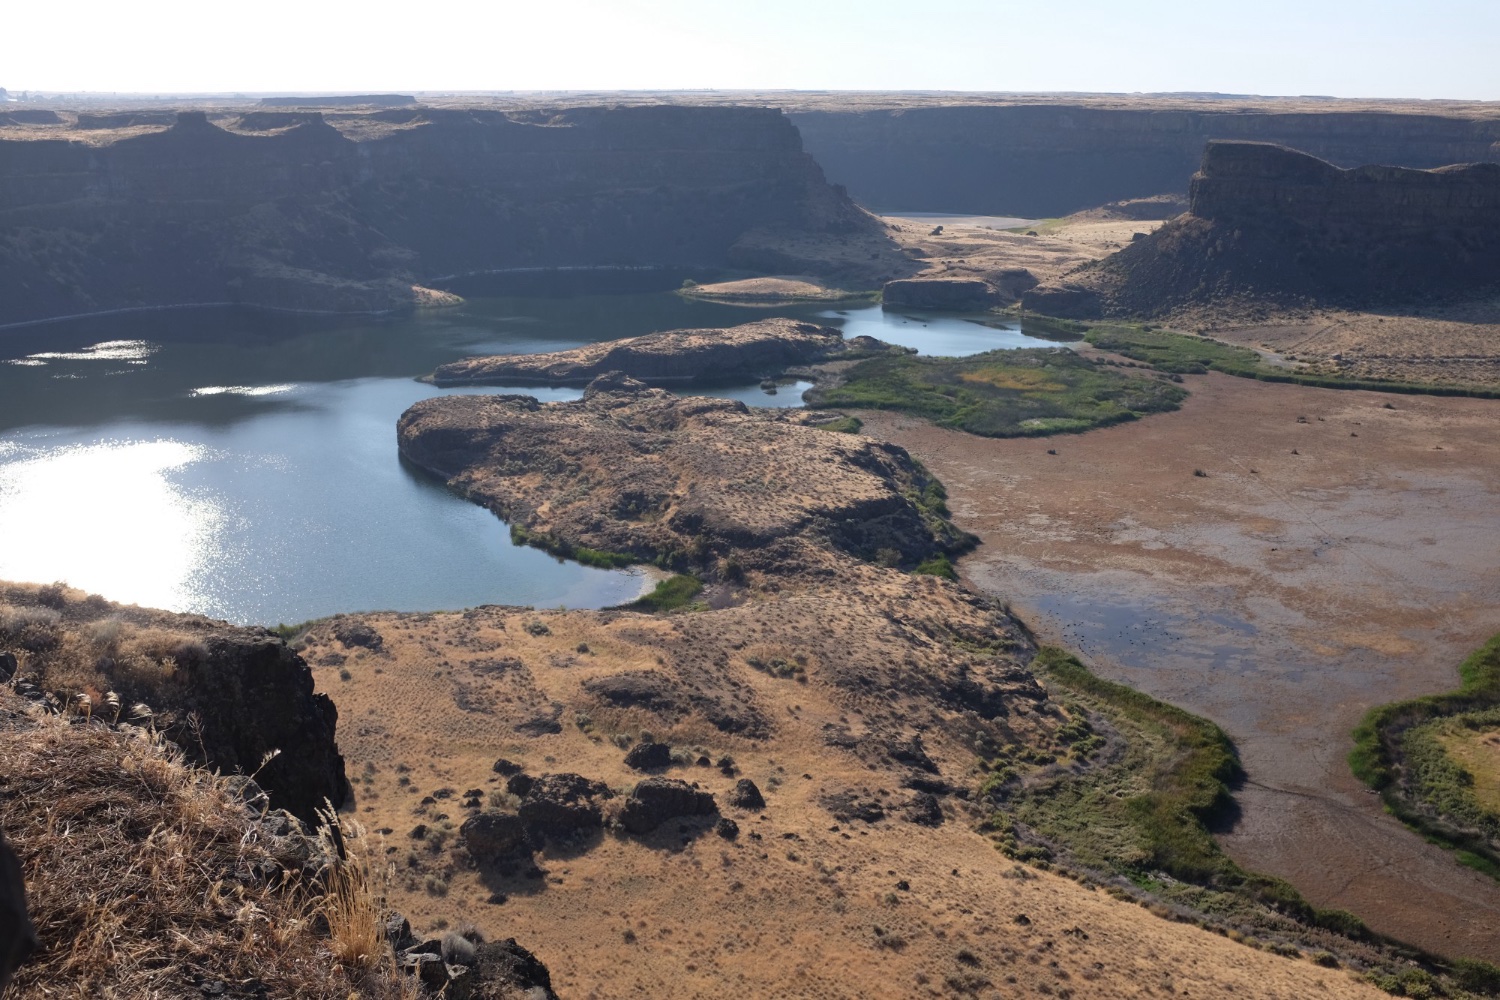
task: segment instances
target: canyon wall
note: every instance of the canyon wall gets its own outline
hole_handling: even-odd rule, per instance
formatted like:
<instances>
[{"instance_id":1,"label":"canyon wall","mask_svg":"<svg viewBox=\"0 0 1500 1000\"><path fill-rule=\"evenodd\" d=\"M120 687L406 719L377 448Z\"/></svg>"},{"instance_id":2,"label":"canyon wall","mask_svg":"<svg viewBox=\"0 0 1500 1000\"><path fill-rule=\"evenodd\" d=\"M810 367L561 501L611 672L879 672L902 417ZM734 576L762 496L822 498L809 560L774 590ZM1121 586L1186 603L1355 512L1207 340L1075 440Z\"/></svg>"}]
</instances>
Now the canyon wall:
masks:
<instances>
[{"instance_id":1,"label":"canyon wall","mask_svg":"<svg viewBox=\"0 0 1500 1000\"><path fill-rule=\"evenodd\" d=\"M1106 314L1152 316L1235 299L1302 305L1313 303L1354 307L1461 299L1500 289L1500 163L1476 163L1425 170L1383 166L1344 169L1293 149L1264 143L1211 142L1191 183L1191 210L1111 256L1071 274L1061 286L1035 288L1023 297L1026 308L1052 315Z\"/></svg>"},{"instance_id":2,"label":"canyon wall","mask_svg":"<svg viewBox=\"0 0 1500 1000\"><path fill-rule=\"evenodd\" d=\"M1048 102L1028 105L898 107L875 110L803 110L790 113L808 149L834 182L844 185L858 202L875 211L921 211L1053 217L1123 199L1185 191L1208 141L1216 139L1266 141L1295 147L1341 166L1375 163L1425 168L1454 163L1500 160L1500 118L1356 110L1278 112L1228 107L1223 110L1073 106Z\"/></svg>"},{"instance_id":3,"label":"canyon wall","mask_svg":"<svg viewBox=\"0 0 1500 1000\"><path fill-rule=\"evenodd\" d=\"M91 115L47 125L0 127L0 323L124 307L227 301L340 311L388 308L411 300L411 286L462 273L525 267L621 265L713 266L726 263L730 246L748 230L849 231L870 224L842 193L828 185L784 114L767 108L594 107L557 111L506 112L481 109L391 109L363 114L257 111L211 120L202 112L127 114L108 122Z\"/></svg>"}]
</instances>

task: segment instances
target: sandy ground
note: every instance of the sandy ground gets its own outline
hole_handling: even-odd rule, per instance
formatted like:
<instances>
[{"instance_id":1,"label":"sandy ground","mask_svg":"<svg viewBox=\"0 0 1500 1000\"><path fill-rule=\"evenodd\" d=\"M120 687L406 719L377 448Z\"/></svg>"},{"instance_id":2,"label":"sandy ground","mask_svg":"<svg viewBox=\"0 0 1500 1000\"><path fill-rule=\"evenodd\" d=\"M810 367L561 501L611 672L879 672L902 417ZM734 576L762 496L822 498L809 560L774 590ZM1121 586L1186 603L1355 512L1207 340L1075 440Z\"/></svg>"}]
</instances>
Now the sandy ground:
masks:
<instances>
[{"instance_id":1,"label":"sandy ground","mask_svg":"<svg viewBox=\"0 0 1500 1000\"><path fill-rule=\"evenodd\" d=\"M865 413L866 432L905 445L946 482L957 523L985 540L961 566L972 584L1007 598L1043 638L1080 650L1102 672L1216 720L1235 738L1251 779L1237 797L1243 814L1222 841L1242 865L1287 878L1318 906L1350 909L1382 931L1441 953L1500 958L1500 885L1464 868L1384 814L1376 797L1353 779L1345 762L1351 729L1369 706L1455 687L1459 660L1500 629L1500 440L1494 433L1500 402L1354 392L1265 384L1215 374L1187 379L1193 394L1181 411L1083 435L1036 440L984 440L892 414Z\"/></svg>"},{"instance_id":2,"label":"sandy ground","mask_svg":"<svg viewBox=\"0 0 1500 1000\"><path fill-rule=\"evenodd\" d=\"M985 217L884 216L890 234L906 256L925 266L923 276L987 278L1009 268L1027 268L1041 283L1053 282L1078 266L1103 257L1130 243L1134 233L1152 233L1163 222L1090 217L1086 214L1048 222L1020 232L1007 232ZM1023 224L1024 220L999 219L995 221ZM932 235L940 222L944 232Z\"/></svg>"}]
</instances>

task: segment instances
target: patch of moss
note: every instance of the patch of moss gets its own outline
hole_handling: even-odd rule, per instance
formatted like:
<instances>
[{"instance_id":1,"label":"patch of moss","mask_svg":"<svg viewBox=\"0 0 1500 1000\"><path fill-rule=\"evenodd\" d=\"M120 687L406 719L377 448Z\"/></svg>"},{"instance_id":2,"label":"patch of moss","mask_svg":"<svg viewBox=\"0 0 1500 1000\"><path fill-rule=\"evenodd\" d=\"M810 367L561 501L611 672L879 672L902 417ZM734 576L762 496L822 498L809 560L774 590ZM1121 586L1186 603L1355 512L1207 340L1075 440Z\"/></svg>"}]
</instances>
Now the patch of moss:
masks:
<instances>
[{"instance_id":1,"label":"patch of moss","mask_svg":"<svg viewBox=\"0 0 1500 1000\"><path fill-rule=\"evenodd\" d=\"M864 361L850 369L842 383L827 387L816 386L803 397L809 407L890 409L924 417L940 425L993 437L1034 436L1086 430L1178 408L1187 392L1157 378L1131 377L1062 348L993 351L962 358L887 356Z\"/></svg>"}]
</instances>

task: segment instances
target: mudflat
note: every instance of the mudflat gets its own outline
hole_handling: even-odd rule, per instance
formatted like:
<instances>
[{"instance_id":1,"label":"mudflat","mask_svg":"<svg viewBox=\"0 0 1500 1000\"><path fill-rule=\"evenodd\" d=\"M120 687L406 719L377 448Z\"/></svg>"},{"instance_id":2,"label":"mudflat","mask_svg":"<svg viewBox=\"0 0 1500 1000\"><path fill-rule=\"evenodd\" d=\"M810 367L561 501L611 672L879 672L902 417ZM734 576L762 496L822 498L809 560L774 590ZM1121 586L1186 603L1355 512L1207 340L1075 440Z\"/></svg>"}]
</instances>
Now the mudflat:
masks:
<instances>
[{"instance_id":1,"label":"mudflat","mask_svg":"<svg viewBox=\"0 0 1500 1000\"><path fill-rule=\"evenodd\" d=\"M956 523L985 542L959 566L974 586L1008 599L1040 636L1080 651L1099 672L1215 720L1235 738L1250 780L1237 796L1242 815L1221 841L1241 865L1287 878L1317 906L1351 909L1380 931L1441 953L1500 959L1500 886L1407 831L1348 772L1349 731L1370 706L1455 687L1459 660L1500 629L1500 534L1493 525L1500 494L1500 443L1492 433L1500 402L1269 385L1212 373L1186 378L1193 394L1179 411L1078 436L1035 440L985 440L890 413L861 413L867 433L905 446L945 482Z\"/></svg>"}]
</instances>

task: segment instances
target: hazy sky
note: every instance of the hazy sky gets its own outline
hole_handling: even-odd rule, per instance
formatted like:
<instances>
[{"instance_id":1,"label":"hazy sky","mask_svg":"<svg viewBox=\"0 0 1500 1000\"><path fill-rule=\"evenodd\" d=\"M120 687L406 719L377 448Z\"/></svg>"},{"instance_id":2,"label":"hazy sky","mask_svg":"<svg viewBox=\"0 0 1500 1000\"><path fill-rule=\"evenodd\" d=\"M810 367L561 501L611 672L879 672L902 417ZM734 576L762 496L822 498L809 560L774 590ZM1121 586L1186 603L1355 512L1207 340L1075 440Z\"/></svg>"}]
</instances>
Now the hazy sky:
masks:
<instances>
[{"instance_id":1,"label":"hazy sky","mask_svg":"<svg viewBox=\"0 0 1500 1000\"><path fill-rule=\"evenodd\" d=\"M876 0L538 0L412 0L359 3L324 0L259 0L232 4L208 0L15 0L0 20L0 86L21 89L139 92L340 90L349 91L716 88L1181 91L1392 97L1500 99L1500 0Z\"/></svg>"}]
</instances>

